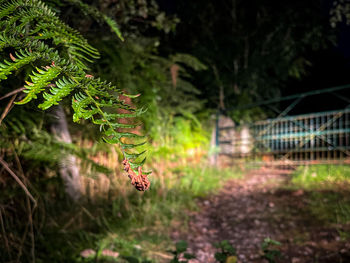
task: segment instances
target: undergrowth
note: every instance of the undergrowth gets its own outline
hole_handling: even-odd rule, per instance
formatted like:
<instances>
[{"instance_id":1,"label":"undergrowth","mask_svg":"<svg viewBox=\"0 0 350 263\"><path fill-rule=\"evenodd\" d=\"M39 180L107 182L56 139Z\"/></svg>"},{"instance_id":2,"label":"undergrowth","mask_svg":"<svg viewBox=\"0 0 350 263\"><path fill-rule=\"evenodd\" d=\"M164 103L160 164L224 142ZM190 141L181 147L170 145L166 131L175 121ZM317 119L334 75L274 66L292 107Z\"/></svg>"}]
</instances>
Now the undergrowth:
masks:
<instances>
[{"instance_id":1,"label":"undergrowth","mask_svg":"<svg viewBox=\"0 0 350 263\"><path fill-rule=\"evenodd\" d=\"M301 187L305 189L327 189L333 188L336 186L342 186L350 184L350 166L344 165L318 165L316 166L302 166L297 169L293 175L292 181L293 185Z\"/></svg>"},{"instance_id":2,"label":"undergrowth","mask_svg":"<svg viewBox=\"0 0 350 263\"><path fill-rule=\"evenodd\" d=\"M42 187L40 191L39 207L34 215L35 243L36 262L138 262L129 260L137 259L141 260L150 259L154 262L169 262L171 255L165 251L173 247L169 232L173 221L183 221L182 227L186 229L186 211L196 209L196 199L216 191L227 178L237 178L241 175L239 171L230 169L220 169L197 165L190 165L186 167L172 167L172 163L167 163L154 168L154 176L152 176L152 189L141 194L125 186L130 183L124 174L110 179L110 187L107 194L100 195L96 194L82 203L73 205L64 194L62 182L56 177L47 178L45 184L36 185L36 189ZM107 260L101 255L104 250L119 252L118 260L111 258ZM12 229L16 229L15 234L19 236L25 230L23 224L13 221ZM32 247L29 241L23 244L23 257L21 262L26 262L26 256ZM91 249L97 253L89 258L84 258L79 254L86 249ZM15 258L14 254L9 253L5 250L0 252L1 257L7 260L9 256ZM16 207L25 211L25 202L19 202ZM98 185L90 185L92 189Z\"/></svg>"},{"instance_id":3,"label":"undergrowth","mask_svg":"<svg viewBox=\"0 0 350 263\"><path fill-rule=\"evenodd\" d=\"M346 239L350 239L350 230L349 226L350 222L350 190L349 186L350 178L350 166L344 165L320 165L316 166L311 166L299 167L292 176L290 187L293 189L299 189L299 191L303 191L307 200L307 212L311 214L313 218L319 222L329 226L335 226L339 233L341 238Z\"/></svg>"}]
</instances>

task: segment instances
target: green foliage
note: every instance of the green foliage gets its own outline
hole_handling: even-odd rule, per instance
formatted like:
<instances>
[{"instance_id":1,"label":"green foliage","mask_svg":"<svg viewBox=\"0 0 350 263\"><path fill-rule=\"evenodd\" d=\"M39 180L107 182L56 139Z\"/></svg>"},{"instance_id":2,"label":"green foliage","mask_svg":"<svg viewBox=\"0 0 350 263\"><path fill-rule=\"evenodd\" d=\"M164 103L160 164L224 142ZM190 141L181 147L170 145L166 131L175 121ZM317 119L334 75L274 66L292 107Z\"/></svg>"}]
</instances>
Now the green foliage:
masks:
<instances>
[{"instance_id":1,"label":"green foliage","mask_svg":"<svg viewBox=\"0 0 350 263\"><path fill-rule=\"evenodd\" d=\"M350 181L350 167L346 165L318 165L314 166L300 166L294 173L291 181L294 186L300 187L304 189L331 189L338 185L338 186L348 184Z\"/></svg>"},{"instance_id":2,"label":"green foliage","mask_svg":"<svg viewBox=\"0 0 350 263\"><path fill-rule=\"evenodd\" d=\"M196 71L208 70L206 69L208 69L206 65L203 64L200 60L193 56L188 54L180 53L178 53L169 57L173 63L180 63L186 66L191 68ZM180 70L184 70L183 68Z\"/></svg>"},{"instance_id":3,"label":"green foliage","mask_svg":"<svg viewBox=\"0 0 350 263\"><path fill-rule=\"evenodd\" d=\"M109 169L91 160L88 156L96 152L96 147L94 147L87 149L71 143L64 143L57 140L57 138L45 130L43 126L43 122L37 122L38 119L42 118L42 114L38 113L33 113L29 116L26 115L25 109L19 107L12 110L16 118L6 118L2 123L0 127L0 135L1 133L0 146L1 149L8 149L13 155L17 155L23 161L22 166L30 164L27 168L37 169L37 166L45 165L46 169L57 169L57 164L66 156L71 154L77 157L83 166L89 166L93 172L101 172L107 174L112 173ZM13 157L10 153L8 157L10 161Z\"/></svg>"},{"instance_id":4,"label":"green foliage","mask_svg":"<svg viewBox=\"0 0 350 263\"><path fill-rule=\"evenodd\" d=\"M61 68L54 66L48 66L43 70L36 68L37 72L33 71L31 77L32 82L26 82L25 88L24 92L28 94L27 95L24 99L19 102L16 103L18 104L25 104L29 102L33 99L37 99L37 95L41 93L45 90L46 87L50 84L53 79L57 78L61 71ZM57 97L56 101L60 99L58 98ZM56 96L51 96L54 97Z\"/></svg>"},{"instance_id":5,"label":"green foliage","mask_svg":"<svg viewBox=\"0 0 350 263\"><path fill-rule=\"evenodd\" d=\"M182 240L180 241L178 241L175 245L175 250L170 252L174 255L174 258L168 263L187 263L188 261L188 260L196 258L195 257L195 256L189 253L186 253L188 246L187 242ZM182 257L183 259L183 260L181 259Z\"/></svg>"},{"instance_id":6,"label":"green foliage","mask_svg":"<svg viewBox=\"0 0 350 263\"><path fill-rule=\"evenodd\" d=\"M313 220L317 220L320 224L336 226L337 230L342 238L346 239L350 236L348 227L347 226L350 221L350 195L348 190L350 175L350 168L346 165L316 165L312 166L300 166L294 173L289 188L302 190L307 201L307 205L304 212L312 216Z\"/></svg>"},{"instance_id":7,"label":"green foliage","mask_svg":"<svg viewBox=\"0 0 350 263\"><path fill-rule=\"evenodd\" d=\"M338 1L333 1L333 6L330 11L330 22L331 26L335 28L337 25L343 22L347 23L346 24L346 25L350 25L350 3L349 5L348 1L340 0L336 0Z\"/></svg>"},{"instance_id":8,"label":"green foliage","mask_svg":"<svg viewBox=\"0 0 350 263\"><path fill-rule=\"evenodd\" d=\"M99 52L93 47L88 42L81 34L60 20L52 9L42 1L36 0L16 0L12 1L0 1L0 27L2 32L0 36L0 51L5 57L9 56L11 60L5 59L0 65L0 80L6 80L13 77L21 72L31 71L30 75L24 75L26 97L16 104L26 104L33 100L43 100L38 107L44 110L58 104L64 99L72 97L73 121L89 120L99 126L100 130L104 135L104 139L109 143L121 145L126 158L132 162L135 169L144 163L145 150L140 152L132 148L144 145L144 137L125 130L132 129L140 125L133 120L145 111L141 109L136 109L124 102L121 96L135 97L124 93L112 84L88 74L89 67L88 63L99 57ZM89 14L93 14L98 19L103 19L121 39L120 32L115 22L94 8L90 8L80 1L70 1L77 3ZM115 113L119 109L123 109L125 113ZM121 120L129 119L126 124Z\"/></svg>"},{"instance_id":9,"label":"green foliage","mask_svg":"<svg viewBox=\"0 0 350 263\"><path fill-rule=\"evenodd\" d=\"M276 263L276 261L279 257L280 259L282 255L281 253L279 249L278 251L278 246L281 246L281 243L275 240L269 238L265 238L261 245L262 253L263 251L263 255L262 257L268 261L270 263Z\"/></svg>"},{"instance_id":10,"label":"green foliage","mask_svg":"<svg viewBox=\"0 0 350 263\"><path fill-rule=\"evenodd\" d=\"M266 0L258 1L235 1L221 0L217 3L211 1L191 2L179 0L174 5L179 14L182 23L178 24L177 33L173 38L164 38L170 48L178 48L199 58L210 67L210 70L195 74L195 82L207 94L208 102L207 106L211 108L218 108L221 87L224 95L225 107L229 108L280 96L282 91L287 87L289 81L302 79L310 70L311 63L309 54L323 49L333 44L335 37L335 32L330 29L327 16L323 16L322 12L315 11L324 9L322 2L315 0L289 2L287 9L285 3ZM242 120L249 120L259 114L264 114L261 109L253 109L251 113L247 110L235 112L236 118Z\"/></svg>"},{"instance_id":11,"label":"green foliage","mask_svg":"<svg viewBox=\"0 0 350 263\"><path fill-rule=\"evenodd\" d=\"M167 234L171 223L175 221L181 222L181 227L185 227L186 217L184 211L190 209L196 209L196 197L203 196L217 190L220 182L229 178L238 178L236 171L202 167L198 166L194 168L188 168L185 173L181 167L172 172L167 169L158 177L152 181L152 191L148 191L142 195L135 195L132 190L125 194L125 188L116 185L116 189L111 189L111 200L102 200L80 205L73 205L69 202L64 201L64 195L57 195L57 182L52 182L56 178L51 178L47 184L41 187L55 187L44 195L56 196L53 198L45 198L45 216L50 219L44 222L38 234L36 246L37 250L37 262L78 262L80 252L89 248L98 251L109 249L117 252L121 255L117 259L121 262L140 262L148 258L156 258L159 252L173 247L172 242ZM178 243L176 247L176 255L178 256L185 251L184 243ZM187 183L199 179L203 188ZM81 262L96 262L96 257L90 260ZM189 254L185 257L176 259L183 260L188 260ZM102 257L98 257L98 262L104 262ZM35 219L42 223L40 215ZM118 180L128 179L123 177ZM225 178L220 177L226 174ZM156 168L152 169L157 172Z\"/></svg>"},{"instance_id":12,"label":"green foliage","mask_svg":"<svg viewBox=\"0 0 350 263\"><path fill-rule=\"evenodd\" d=\"M99 22L103 22L107 23L111 30L117 35L120 40L124 41L124 39L118 26L115 20L112 19L103 13L98 10L97 8L93 7L90 5L86 4L79 0L66 0L66 1L79 7L80 10L84 12L86 16L91 16Z\"/></svg>"},{"instance_id":13,"label":"green foliage","mask_svg":"<svg viewBox=\"0 0 350 263\"><path fill-rule=\"evenodd\" d=\"M218 262L223 263L233 263L237 262L237 257L236 250L227 240L223 240L215 245L216 248L220 249L220 251L215 253L215 258Z\"/></svg>"},{"instance_id":14,"label":"green foliage","mask_svg":"<svg viewBox=\"0 0 350 263\"><path fill-rule=\"evenodd\" d=\"M308 207L310 213L322 223L329 224L339 224L337 225L348 224L350 221L350 202L349 193L329 192L322 192L316 191L309 194Z\"/></svg>"},{"instance_id":15,"label":"green foliage","mask_svg":"<svg viewBox=\"0 0 350 263\"><path fill-rule=\"evenodd\" d=\"M9 62L8 60L4 60L4 64L0 63L1 70L0 73L0 79L2 80L7 79L7 75L10 75L13 71L17 70L26 65L36 60L37 59L37 55L36 54L32 54L28 51L24 50L20 50L20 54L16 52L17 59L11 55L14 62Z\"/></svg>"},{"instance_id":16,"label":"green foliage","mask_svg":"<svg viewBox=\"0 0 350 263\"><path fill-rule=\"evenodd\" d=\"M47 92L43 93L43 96L45 100L43 103L39 105L39 108L46 110L49 108L54 105L58 105L60 101L70 94L78 84L73 82L71 81L73 80L69 80L64 77L63 78L58 80L59 81L55 81L55 86L52 86L48 94Z\"/></svg>"},{"instance_id":17,"label":"green foliage","mask_svg":"<svg viewBox=\"0 0 350 263\"><path fill-rule=\"evenodd\" d=\"M148 35L150 29L156 34L167 34L174 32L179 20L175 15L170 15L161 10L156 0L129 0L109 1L91 0L87 2L79 0L65 0L63 1L52 0L47 1L62 12L66 11L70 21L81 26L80 30L87 34L91 33L91 39L95 38L99 40L110 38L105 34L105 30L100 30L96 31L96 22L98 22L100 29L103 25L107 25L109 29L117 35L121 41L127 40L144 35ZM85 13L83 24L78 13ZM123 32L123 36L119 33Z\"/></svg>"},{"instance_id":18,"label":"green foliage","mask_svg":"<svg viewBox=\"0 0 350 263\"><path fill-rule=\"evenodd\" d=\"M350 221L350 211L348 187L350 180L350 167L346 165L319 165L315 166L309 166L299 167L294 173L291 182L290 187L308 191L308 208L315 218L316 218L322 222L329 223L334 223L345 224Z\"/></svg>"},{"instance_id":19,"label":"green foliage","mask_svg":"<svg viewBox=\"0 0 350 263\"><path fill-rule=\"evenodd\" d=\"M218 169L214 167L206 167L202 168L196 166L191 168L189 167L183 167L181 166L177 168L172 172L179 174L179 183L178 187L184 191L190 191L194 197L203 197L208 194L215 190L220 188L227 179L234 177L240 177L241 173L240 169L231 169L229 168L218 171Z\"/></svg>"},{"instance_id":20,"label":"green foliage","mask_svg":"<svg viewBox=\"0 0 350 263\"><path fill-rule=\"evenodd\" d=\"M141 116L144 127L149 136L154 142L152 155L159 156L168 157L175 153L184 156L189 149L206 146L208 142L209 134L206 127L201 124L202 120L208 119L209 112L204 109L204 101L195 98L201 93L190 81L191 79L190 73L197 70L200 71L207 67L196 58L187 54L181 53L170 55L166 58L158 56L158 47L159 43L157 39L136 38L131 41L127 41L121 45L110 40L102 42L100 49L102 53L102 58L96 68L100 75L107 76L115 76L115 81L119 82L121 86L134 93L138 92L143 93L141 97L137 98L137 103L148 105L148 111ZM171 68L175 66L177 69L177 75L171 72ZM106 64L111 65L111 67L105 67Z\"/></svg>"}]
</instances>

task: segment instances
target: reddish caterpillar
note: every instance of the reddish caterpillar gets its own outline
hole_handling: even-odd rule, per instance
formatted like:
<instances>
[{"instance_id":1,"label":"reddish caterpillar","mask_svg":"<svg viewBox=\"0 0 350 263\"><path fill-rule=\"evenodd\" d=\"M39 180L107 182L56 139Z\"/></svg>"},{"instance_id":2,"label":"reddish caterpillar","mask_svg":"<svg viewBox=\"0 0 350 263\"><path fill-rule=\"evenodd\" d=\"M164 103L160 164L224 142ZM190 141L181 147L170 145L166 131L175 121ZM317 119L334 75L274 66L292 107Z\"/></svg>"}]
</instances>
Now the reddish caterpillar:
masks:
<instances>
[{"instance_id":1,"label":"reddish caterpillar","mask_svg":"<svg viewBox=\"0 0 350 263\"><path fill-rule=\"evenodd\" d=\"M127 172L128 176L131 180L131 184L135 186L136 189L140 191L144 191L148 189L150 186L150 182L146 174L142 174L142 168L140 165L138 168L138 174L135 173L131 168L129 161L126 159L123 160L124 170Z\"/></svg>"}]
</instances>

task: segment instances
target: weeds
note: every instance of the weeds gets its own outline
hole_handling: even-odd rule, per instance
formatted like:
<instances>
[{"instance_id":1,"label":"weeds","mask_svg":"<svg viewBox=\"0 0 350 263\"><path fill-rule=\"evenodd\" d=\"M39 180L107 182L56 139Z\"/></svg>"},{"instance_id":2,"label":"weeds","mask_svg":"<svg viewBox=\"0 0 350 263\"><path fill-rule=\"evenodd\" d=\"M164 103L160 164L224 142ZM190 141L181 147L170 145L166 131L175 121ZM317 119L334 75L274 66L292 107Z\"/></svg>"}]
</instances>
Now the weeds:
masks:
<instances>
[{"instance_id":1,"label":"weeds","mask_svg":"<svg viewBox=\"0 0 350 263\"><path fill-rule=\"evenodd\" d=\"M98 174L92 178L84 178L84 184L87 188L86 193L87 199L79 205L70 203L63 193L63 183L56 177L46 178L46 182L31 180L39 197L38 207L33 216L33 221L35 232L35 250L36 262L146 262L150 260L154 262L169 262L171 258L170 254L164 252L173 246L168 233L173 220L184 222L186 218L184 211L196 209L196 198L202 197L219 189L223 182L229 178L237 178L241 175L238 170L224 169L219 169L203 166L194 166L180 167L166 161L153 169L153 173L150 179L152 183L151 189L141 194L131 187L128 178L124 175L120 174L114 177L109 177ZM25 230L21 217L8 216L14 211L3 210L2 215L5 229L13 229L9 240L15 236L18 243ZM25 240L21 262L30 262L31 243ZM25 211L26 203L17 198L14 205L19 216L21 210ZM89 249L95 251L94 255L84 259L79 253ZM115 259L102 253L103 251L118 252L119 256ZM6 261L9 257L8 252L0 250L0 257ZM12 258L16 258L16 248L10 253ZM116 167L108 167L112 169L122 169L116 161ZM104 188L107 183L109 190ZM111 155L117 154L111 151Z\"/></svg>"},{"instance_id":2,"label":"weeds","mask_svg":"<svg viewBox=\"0 0 350 263\"><path fill-rule=\"evenodd\" d=\"M193 259L196 257L192 254L186 252L188 247L188 245L186 241L178 241L175 246L175 250L171 251L170 251L174 256L170 263L188 263L188 260Z\"/></svg>"},{"instance_id":3,"label":"weeds","mask_svg":"<svg viewBox=\"0 0 350 263\"><path fill-rule=\"evenodd\" d=\"M350 166L342 165L320 165L314 166L299 167L295 172L291 180L291 188L304 191L307 201L307 213L311 214L314 219L323 224L328 226L333 225L337 230L341 239L345 240L350 237L350 230L348 226L350 219L350 193L349 189L350 177Z\"/></svg>"},{"instance_id":4,"label":"weeds","mask_svg":"<svg viewBox=\"0 0 350 263\"><path fill-rule=\"evenodd\" d=\"M278 247L281 246L281 243L275 240L269 238L265 238L261 245L262 254L262 258L266 259L269 263L276 263L276 260L280 258L281 258L282 255Z\"/></svg>"},{"instance_id":5,"label":"weeds","mask_svg":"<svg viewBox=\"0 0 350 263\"><path fill-rule=\"evenodd\" d=\"M299 167L294 174L291 181L292 187L307 191L308 200L308 204L310 211L317 219L328 223L345 224L350 222L350 194L349 190L350 174L350 166L340 165L321 165L315 166Z\"/></svg>"},{"instance_id":6,"label":"weeds","mask_svg":"<svg viewBox=\"0 0 350 263\"><path fill-rule=\"evenodd\" d=\"M220 263L236 263L237 261L236 249L226 240L224 240L220 242L216 244L215 243L215 247L221 251L215 253L215 259Z\"/></svg>"},{"instance_id":7,"label":"weeds","mask_svg":"<svg viewBox=\"0 0 350 263\"><path fill-rule=\"evenodd\" d=\"M291 181L293 185L304 189L313 190L313 189L318 190L334 189L336 187L349 186L350 180L350 166L342 165L318 165L316 166L302 166L297 169L293 175L292 181Z\"/></svg>"}]
</instances>

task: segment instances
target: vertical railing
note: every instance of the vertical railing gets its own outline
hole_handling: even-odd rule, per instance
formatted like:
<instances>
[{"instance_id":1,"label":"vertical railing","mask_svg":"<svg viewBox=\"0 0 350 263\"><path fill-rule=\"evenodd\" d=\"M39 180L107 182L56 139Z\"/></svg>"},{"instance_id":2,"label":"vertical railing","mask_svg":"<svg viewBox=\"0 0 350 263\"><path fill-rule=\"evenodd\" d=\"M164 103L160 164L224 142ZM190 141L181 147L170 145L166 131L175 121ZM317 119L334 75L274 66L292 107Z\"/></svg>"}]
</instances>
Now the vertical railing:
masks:
<instances>
[{"instance_id":1,"label":"vertical railing","mask_svg":"<svg viewBox=\"0 0 350 263\"><path fill-rule=\"evenodd\" d=\"M225 144L225 147L233 147L229 153L235 157L250 156L254 158L269 156L264 159L306 161L329 160L340 160L350 156L350 109L344 110L318 113L276 118L256 122L250 125L249 130L250 134L247 140L247 135L242 135L238 127L232 127L236 131L232 133L234 138L229 138L232 141L222 140L220 131L224 132L232 128L230 127L219 128L219 122L220 114L217 115L215 140L218 147Z\"/></svg>"},{"instance_id":2,"label":"vertical railing","mask_svg":"<svg viewBox=\"0 0 350 263\"><path fill-rule=\"evenodd\" d=\"M341 159L349 155L350 146L349 142L350 130L350 109L346 110L311 114L280 118L278 119L271 119L254 123L251 128L255 138L254 148L256 153L273 155L276 158L285 156L289 159L300 160L312 160L325 159L329 160L336 159Z\"/></svg>"}]
</instances>

